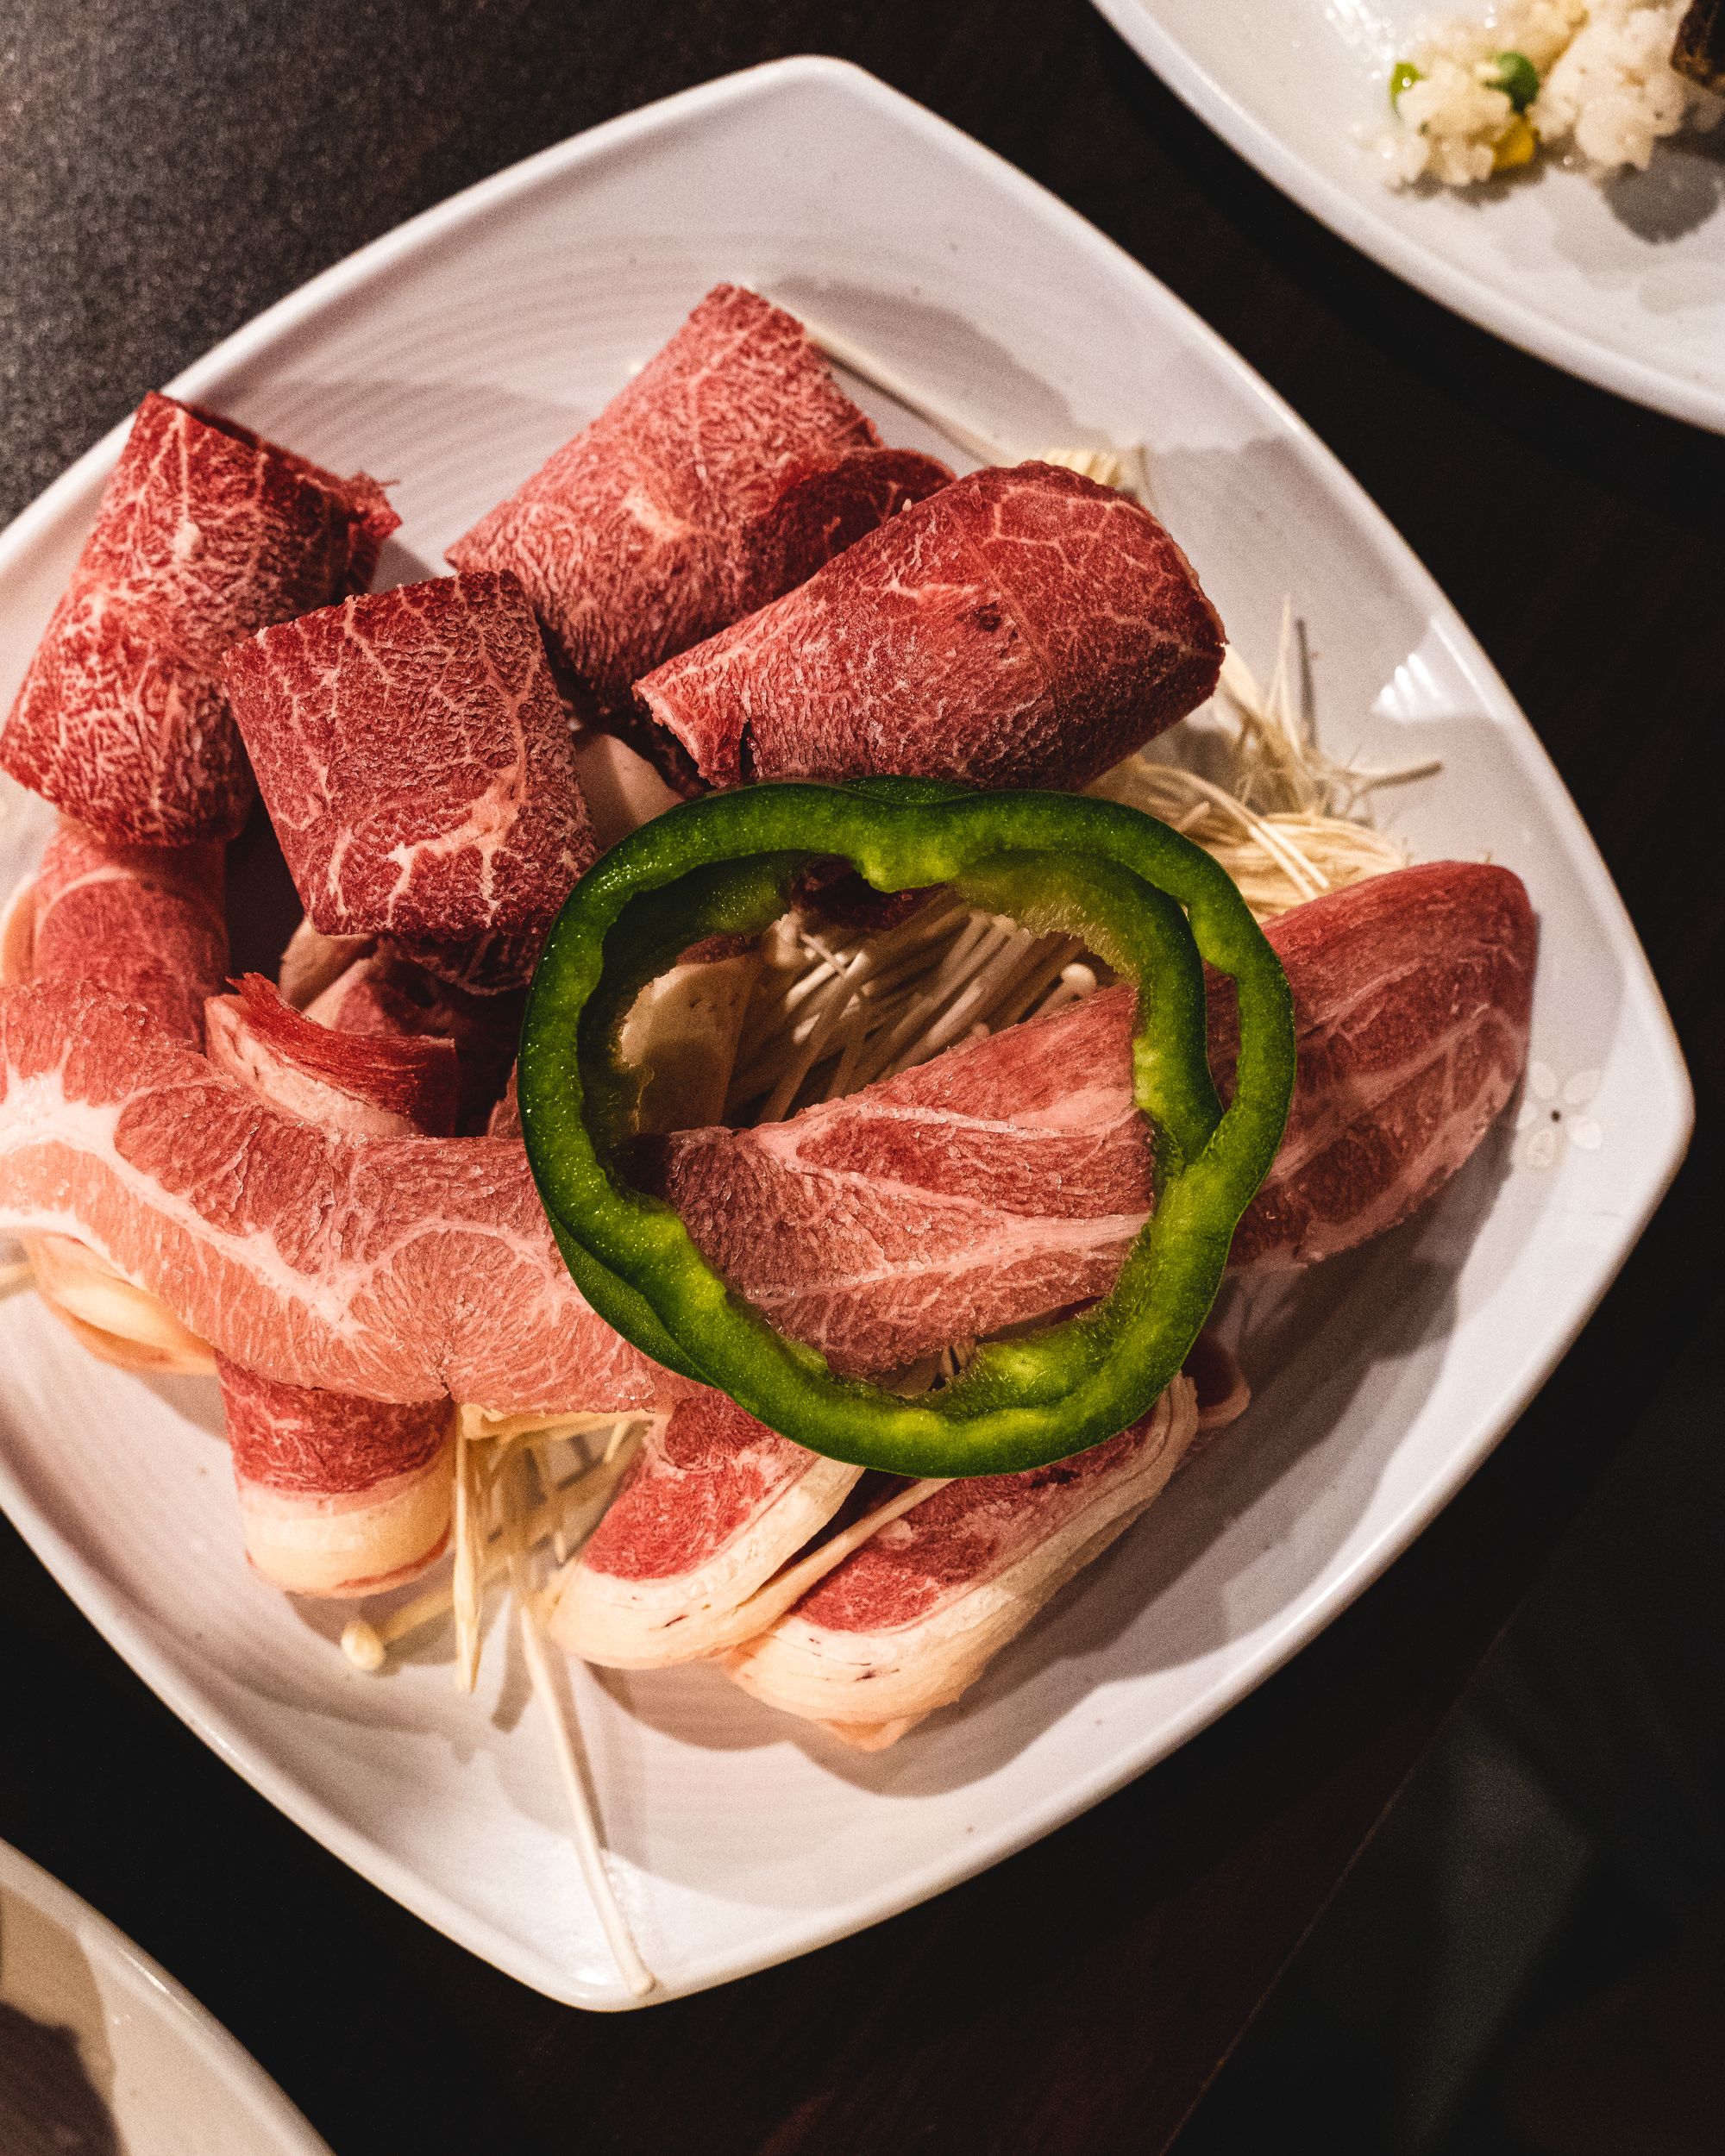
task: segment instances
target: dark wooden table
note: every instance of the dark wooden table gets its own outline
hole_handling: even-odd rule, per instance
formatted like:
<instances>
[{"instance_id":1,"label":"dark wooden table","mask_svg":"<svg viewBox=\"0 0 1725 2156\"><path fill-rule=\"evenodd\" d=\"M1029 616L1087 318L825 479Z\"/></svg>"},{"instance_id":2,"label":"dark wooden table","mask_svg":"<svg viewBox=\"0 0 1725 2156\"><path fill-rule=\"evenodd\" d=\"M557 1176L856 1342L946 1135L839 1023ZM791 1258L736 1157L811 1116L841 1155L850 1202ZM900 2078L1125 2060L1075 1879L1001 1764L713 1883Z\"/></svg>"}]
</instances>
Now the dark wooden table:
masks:
<instances>
[{"instance_id":1,"label":"dark wooden table","mask_svg":"<svg viewBox=\"0 0 1725 2156\"><path fill-rule=\"evenodd\" d=\"M141 395L267 303L398 220L524 154L657 96L768 56L823 48L857 60L1019 164L1126 247L1218 329L1306 417L1381 504L1459 605L1538 726L1603 846L1670 1000L1701 1094L1702 1138L1672 1198L1565 1367L1485 1469L1387 1579L1277 1678L1170 1763L1037 1848L927 1906L792 1966L638 2015L583 2017L526 1992L404 1914L276 1814L179 1726L87 1626L9 1531L0 1527L0 1832L86 1896L174 1970L279 2080L342 2156L662 2149L674 2155L1158 2150L1169 2143L1619 1445L1652 1380L1702 1318L1716 1251L1725 902L1716 793L1701 780L1725 724L1725 444L1584 387L1460 323L1361 259L1281 198L1193 120L1080 0L10 0L0 22L0 514L10 515Z\"/></svg>"}]
</instances>

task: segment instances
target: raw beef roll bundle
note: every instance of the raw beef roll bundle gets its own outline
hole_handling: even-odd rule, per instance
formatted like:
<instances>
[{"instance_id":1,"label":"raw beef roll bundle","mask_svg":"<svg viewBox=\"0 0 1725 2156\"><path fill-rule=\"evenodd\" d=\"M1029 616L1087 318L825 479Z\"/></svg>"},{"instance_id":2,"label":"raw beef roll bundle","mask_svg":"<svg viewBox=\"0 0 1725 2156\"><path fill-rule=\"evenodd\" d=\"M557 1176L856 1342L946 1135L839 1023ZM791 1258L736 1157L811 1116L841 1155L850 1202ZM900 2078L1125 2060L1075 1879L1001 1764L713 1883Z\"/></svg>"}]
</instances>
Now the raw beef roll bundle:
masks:
<instances>
[{"instance_id":1,"label":"raw beef roll bundle","mask_svg":"<svg viewBox=\"0 0 1725 2156\"><path fill-rule=\"evenodd\" d=\"M352 599L251 637L229 655L225 678L286 862L312 924L324 934L384 936L441 978L485 991L524 982L556 911L595 850L574 764L568 719L527 599L513 576L474 572Z\"/></svg>"},{"instance_id":2,"label":"raw beef roll bundle","mask_svg":"<svg viewBox=\"0 0 1725 2156\"><path fill-rule=\"evenodd\" d=\"M758 1637L815 1591L815 1581L850 1564L850 1549L894 1528L895 1514L930 1501L938 1484L900 1485L896 1496L886 1496L892 1477L869 1476L804 1450L775 1433L720 1395L702 1393L681 1404L644 1449L599 1528L558 1580L549 1626L561 1645L584 1660L616 1667L661 1667L719 1655ZM1027 1564L1040 1541L1058 1536L1065 1514L1054 1493L1071 1478L1045 1470L1039 1479L1014 1476L989 1478L991 1520L1011 1519L1013 1549ZM1195 1394L1196 1430L1207 1436L1238 1419L1250 1401L1250 1388L1230 1352L1205 1334L1189 1357L1183 1379ZM1182 1426L1163 1413L1170 1406L1183 1414L1186 1394L1177 1388L1107 1456L1116 1470L1088 1488L1090 1495L1130 1485L1140 1507L1161 1485L1146 1437ZM974 1539L950 1532L932 1538L954 1577L973 1565ZM1051 1577L1047 1568L1036 1576L1051 1595L1068 1572ZM1010 1634L996 1628L985 1645L988 1654ZM1087 1539L1079 1563L1099 1551L1104 1542ZM843 1510L848 1523L830 1536L822 1532ZM1018 1492L1014 1506L1003 1501L1008 1484Z\"/></svg>"},{"instance_id":3,"label":"raw beef roll bundle","mask_svg":"<svg viewBox=\"0 0 1725 2156\"><path fill-rule=\"evenodd\" d=\"M221 987L227 964L223 849L215 844L172 849L127 845L62 816L48 840L38 876L14 896L4 939L4 977L9 981L94 985L119 997L190 1044L203 1042L204 1000ZM42 1302L90 1352L121 1368L160 1374L207 1373L213 1365L209 1347L159 1301L75 1236L47 1232L22 1238Z\"/></svg>"},{"instance_id":4,"label":"raw beef roll bundle","mask_svg":"<svg viewBox=\"0 0 1725 2156\"><path fill-rule=\"evenodd\" d=\"M411 1403L453 1395L499 1411L617 1410L675 1401L684 1389L609 1331L575 1292L551 1237L518 1139L339 1139L268 1111L140 1011L77 983L0 991L0 1232L74 1232L235 1360L285 1379ZM850 1099L754 1131L699 1130L668 1140L666 1186L714 1264L781 1326L851 1369L890 1369L951 1341L1053 1313L1105 1291L1149 1201L1145 1149L1128 1093L1130 995L1120 990L960 1049ZM1465 1158L1513 1092L1526 1053L1535 932L1524 888L1507 870L1450 862L1386 876L1290 912L1270 931L1293 982L1303 1064L1283 1154L1244 1225L1236 1251L1256 1264L1298 1263L1345 1249L1402 1219ZM1375 917L1383 941L1348 938L1349 925Z\"/></svg>"},{"instance_id":5,"label":"raw beef roll bundle","mask_svg":"<svg viewBox=\"0 0 1725 2156\"><path fill-rule=\"evenodd\" d=\"M602 1523L561 1579L549 1622L553 1635L566 1650L587 1661L616 1667L659 1666L710 1656L761 1627L766 1617L737 1628L738 1614L838 1510L862 1470L812 1453L775 1433L721 1394L704 1391L679 1405L662 1428L650 1434Z\"/></svg>"},{"instance_id":6,"label":"raw beef roll bundle","mask_svg":"<svg viewBox=\"0 0 1725 2156\"><path fill-rule=\"evenodd\" d=\"M945 467L918 453L883 448L873 423L841 392L797 320L746 290L721 285L707 296L674 337L586 429L448 551L457 569L511 569L525 585L555 649L598 715L628 719L630 684L657 664L789 589L838 551L951 478Z\"/></svg>"},{"instance_id":7,"label":"raw beef roll bundle","mask_svg":"<svg viewBox=\"0 0 1725 2156\"><path fill-rule=\"evenodd\" d=\"M203 1040L204 1000L221 987L227 968L227 938L223 911L224 862L223 849L213 844L174 848L127 845L63 817L48 840L34 892L33 975L41 980L84 980L142 1005L179 1036L195 1044Z\"/></svg>"},{"instance_id":8,"label":"raw beef roll bundle","mask_svg":"<svg viewBox=\"0 0 1725 2156\"><path fill-rule=\"evenodd\" d=\"M1123 985L938 1056L902 1075L773 1125L685 1131L662 1142L656 1177L709 1260L779 1326L851 1372L880 1369L1107 1293L1151 1203L1151 1154L1130 1087L1133 993ZM1298 1030L1299 1075L1278 1159L1235 1233L1231 1262L1236 1268L1301 1265L1352 1247L1414 1213L1470 1157L1518 1084L1527 1051L1537 927L1521 879L1496 866L1437 862L1383 875L1295 908L1265 929L1289 977ZM1235 1041L1231 1001L1218 993L1211 1012L1210 1057L1225 1087Z\"/></svg>"},{"instance_id":9,"label":"raw beef roll bundle","mask_svg":"<svg viewBox=\"0 0 1725 2156\"><path fill-rule=\"evenodd\" d=\"M1196 1436L1200 1420L1191 1382L1179 1377L1141 1421L1093 1450L1038 1470L954 1481L873 1535L780 1620L728 1657L728 1673L749 1693L783 1710L823 1722L852 1744L870 1751L891 1743L926 1714L957 1700L1061 1587L1117 1539L1164 1489Z\"/></svg>"},{"instance_id":10,"label":"raw beef roll bundle","mask_svg":"<svg viewBox=\"0 0 1725 2156\"><path fill-rule=\"evenodd\" d=\"M70 814L114 837L167 846L232 837L242 825L252 782L221 685L222 659L237 639L368 586L384 540L399 522L380 486L365 474L342 479L219 417L152 393L141 406L67 590L54 611L0 738L0 764Z\"/></svg>"},{"instance_id":11,"label":"raw beef roll bundle","mask_svg":"<svg viewBox=\"0 0 1725 2156\"><path fill-rule=\"evenodd\" d=\"M1030 462L962 478L858 542L785 597L649 674L637 688L642 712L661 730L661 750L712 787L781 778L837 781L869 774L919 774L990 787L1081 787L1201 704L1214 689L1224 648L1222 627L1177 544L1135 501L1070 471Z\"/></svg>"},{"instance_id":12,"label":"raw beef roll bundle","mask_svg":"<svg viewBox=\"0 0 1725 2156\"><path fill-rule=\"evenodd\" d=\"M222 1357L216 1359L248 1554L256 1570L285 1590L334 1598L364 1595L410 1577L441 1552L448 1539L452 1501L452 1410L448 1400L398 1405L270 1379ZM453 1128L456 1099L455 1052L449 1042L421 1037L342 1037L292 1009L265 979L248 975L237 994L211 999L206 1017L210 1062L265 1103L332 1132L380 1138L446 1134Z\"/></svg>"},{"instance_id":13,"label":"raw beef roll bundle","mask_svg":"<svg viewBox=\"0 0 1725 2156\"><path fill-rule=\"evenodd\" d=\"M452 1505L451 1409L447 1402L426 1406L392 1405L268 1381L218 1357L217 1369L248 1560L260 1575L285 1591L336 1600L360 1597L399 1584L424 1569L447 1545Z\"/></svg>"}]
</instances>

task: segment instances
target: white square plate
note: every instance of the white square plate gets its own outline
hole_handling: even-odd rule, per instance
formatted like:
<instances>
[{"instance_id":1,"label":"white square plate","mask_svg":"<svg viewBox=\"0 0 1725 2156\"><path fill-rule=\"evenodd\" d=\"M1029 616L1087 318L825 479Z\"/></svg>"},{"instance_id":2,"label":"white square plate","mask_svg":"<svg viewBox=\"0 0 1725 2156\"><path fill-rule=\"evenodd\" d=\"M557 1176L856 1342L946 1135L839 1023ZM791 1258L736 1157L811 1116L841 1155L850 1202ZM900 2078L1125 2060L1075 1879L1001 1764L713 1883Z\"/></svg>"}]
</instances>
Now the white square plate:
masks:
<instances>
[{"instance_id":1,"label":"white square plate","mask_svg":"<svg viewBox=\"0 0 1725 2156\"><path fill-rule=\"evenodd\" d=\"M1389 74L1424 18L1486 19L1487 0L1095 0L1100 11L1178 95L1236 151L1316 218L1433 298L1582 379L1698 425L1725 432L1725 122L1659 143L1647 173L1625 169L1602 185L1549 160L1522 173L1464 191L1427 186L1393 191L1383 184L1376 156L1358 140L1386 122Z\"/></svg>"},{"instance_id":2,"label":"white square plate","mask_svg":"<svg viewBox=\"0 0 1725 2156\"><path fill-rule=\"evenodd\" d=\"M404 528L385 567L397 580L435 569L444 545L605 401L715 280L743 279L861 340L1015 445L1146 439L1158 507L1195 559L1244 654L1272 650L1285 592L1307 621L1329 744L1384 763L1442 756L1443 774L1400 796L1399 826L1418 855L1492 855L1527 877L1543 923L1534 1046L1581 1138L1544 1169L1518 1165L1509 1131L1409 1230L1312 1276L1251 1351L1260 1395L1248 1419L992 1669L968 1701L887 1754L859 1758L746 1700L711 1670L576 1680L618 1891L666 1996L798 1954L915 1902L1043 1834L1152 1764L1253 1687L1381 1572L1477 1465L1564 1351L1645 1224L1682 1155L1692 1111L1684 1068L1642 953L1588 836L1533 733L1456 615L1372 505L1285 406L1162 287L1059 203L932 116L849 66L803 59L725 79L610 124L518 166L382 240L269 312L175 383L331 465L397 475ZM524 1982L582 2006L628 2005L570 1858L554 1767L515 1666L493 1639L479 1704L455 1696L442 1652L368 1678L335 1651L339 1613L285 1600L246 1573L211 1384L123 1378L79 1353L30 1296L1 1308L0 1501L71 1595L151 1685L262 1792L386 1891ZM20 671L90 521L117 432L68 473L0 541L0 676ZM32 858L45 818L21 799L3 829L7 882ZM892 437L941 445L876 398Z\"/></svg>"}]
</instances>

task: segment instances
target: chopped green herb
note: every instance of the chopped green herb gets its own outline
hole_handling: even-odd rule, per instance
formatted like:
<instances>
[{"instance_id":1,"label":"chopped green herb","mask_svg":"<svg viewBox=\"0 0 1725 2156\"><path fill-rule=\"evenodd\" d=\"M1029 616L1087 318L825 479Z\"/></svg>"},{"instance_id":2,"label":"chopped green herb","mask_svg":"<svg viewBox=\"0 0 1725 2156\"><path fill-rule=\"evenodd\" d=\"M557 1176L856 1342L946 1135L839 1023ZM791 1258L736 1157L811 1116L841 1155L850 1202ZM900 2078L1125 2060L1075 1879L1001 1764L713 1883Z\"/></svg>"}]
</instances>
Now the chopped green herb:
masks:
<instances>
[{"instance_id":1,"label":"chopped green herb","mask_svg":"<svg viewBox=\"0 0 1725 2156\"><path fill-rule=\"evenodd\" d=\"M1403 91L1414 83L1423 78L1423 71L1409 61L1399 60L1393 66L1389 78L1389 100L1393 107L1396 103Z\"/></svg>"},{"instance_id":2,"label":"chopped green herb","mask_svg":"<svg viewBox=\"0 0 1725 2156\"><path fill-rule=\"evenodd\" d=\"M1539 76L1531 61L1521 53L1508 51L1496 56L1493 64L1496 71L1496 86L1502 89L1509 97L1516 112L1524 111L1538 94L1540 85Z\"/></svg>"}]
</instances>

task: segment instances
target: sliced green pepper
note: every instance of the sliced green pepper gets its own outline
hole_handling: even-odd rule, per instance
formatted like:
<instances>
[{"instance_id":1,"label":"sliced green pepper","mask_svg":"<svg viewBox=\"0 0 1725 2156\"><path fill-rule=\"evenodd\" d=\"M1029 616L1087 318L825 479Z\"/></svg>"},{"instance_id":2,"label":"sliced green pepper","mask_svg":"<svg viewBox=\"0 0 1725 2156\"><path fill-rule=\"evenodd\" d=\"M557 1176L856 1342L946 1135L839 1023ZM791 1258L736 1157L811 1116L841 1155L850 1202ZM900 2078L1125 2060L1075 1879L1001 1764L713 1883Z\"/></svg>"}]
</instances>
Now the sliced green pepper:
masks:
<instances>
[{"instance_id":1,"label":"sliced green pepper","mask_svg":"<svg viewBox=\"0 0 1725 2156\"><path fill-rule=\"evenodd\" d=\"M1112 802L1045 793L978 794L925 781L873 780L841 787L760 785L679 805L620 842L581 880L551 931L530 994L518 1075L523 1130L539 1191L577 1285L615 1328L668 1367L722 1389L772 1428L826 1456L906 1476L975 1475L1039 1466L1105 1440L1144 1414L1179 1369L1212 1304L1236 1224L1276 1156L1294 1083L1295 1038L1289 990L1279 963L1227 874L1204 851L1152 818ZM639 989L704 937L760 931L779 915L799 874L836 856L883 893L948 884L971 903L1076 935L1139 989L1133 1053L1133 1096L1153 1124L1156 1205L1107 1298L1076 1319L982 1348L958 1379L925 1398L909 1399L831 1371L817 1350L784 1337L712 1270L670 1206L630 1187L622 1170L643 1075L618 1056L621 1025ZM1236 982L1240 1034L1233 1099L1224 1110L1207 1063L1205 962Z\"/></svg>"}]
</instances>

